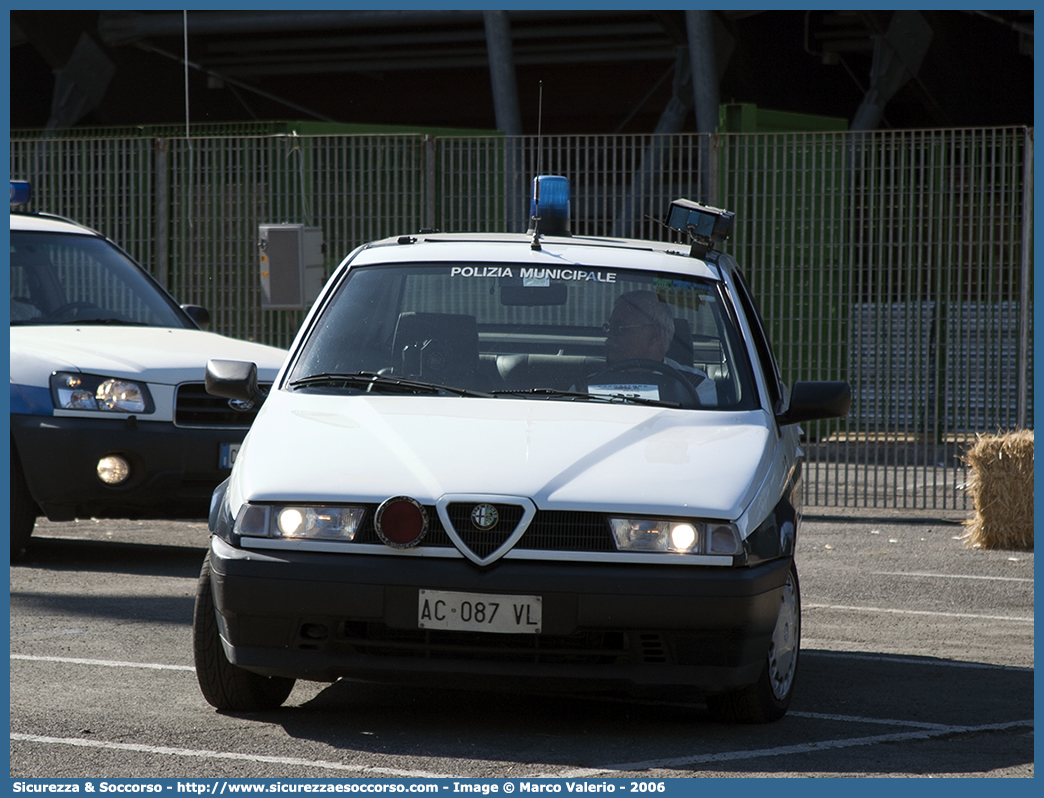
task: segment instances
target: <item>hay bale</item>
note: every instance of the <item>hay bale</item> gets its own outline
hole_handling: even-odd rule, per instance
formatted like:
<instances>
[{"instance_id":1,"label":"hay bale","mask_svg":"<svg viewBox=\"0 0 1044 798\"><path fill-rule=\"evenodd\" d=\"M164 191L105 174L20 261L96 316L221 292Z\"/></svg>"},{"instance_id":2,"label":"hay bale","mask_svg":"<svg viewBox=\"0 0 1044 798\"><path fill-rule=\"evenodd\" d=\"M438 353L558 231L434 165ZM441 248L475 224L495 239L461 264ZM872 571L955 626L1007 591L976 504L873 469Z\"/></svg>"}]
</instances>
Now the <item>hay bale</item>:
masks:
<instances>
[{"instance_id":1,"label":"hay bale","mask_svg":"<svg viewBox=\"0 0 1044 798\"><path fill-rule=\"evenodd\" d=\"M966 452L965 461L969 467L969 478L966 487L973 501L976 516L965 523L968 528L966 536L971 547L1033 550L1034 544L1033 516L1034 512L1033 477L1033 433L1030 429L997 435L979 436L973 446Z\"/></svg>"}]
</instances>

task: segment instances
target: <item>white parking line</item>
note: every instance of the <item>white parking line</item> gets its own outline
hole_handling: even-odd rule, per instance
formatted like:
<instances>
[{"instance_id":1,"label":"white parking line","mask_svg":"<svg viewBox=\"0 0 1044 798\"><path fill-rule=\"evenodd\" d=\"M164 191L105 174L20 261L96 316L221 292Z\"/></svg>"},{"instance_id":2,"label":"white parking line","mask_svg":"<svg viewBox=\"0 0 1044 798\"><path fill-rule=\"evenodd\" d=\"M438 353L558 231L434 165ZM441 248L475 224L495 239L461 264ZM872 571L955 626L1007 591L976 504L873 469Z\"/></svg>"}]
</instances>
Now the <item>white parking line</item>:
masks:
<instances>
[{"instance_id":1,"label":"white parking line","mask_svg":"<svg viewBox=\"0 0 1044 798\"><path fill-rule=\"evenodd\" d=\"M1034 578L995 576L946 574L922 572L871 572L871 575L877 575L907 577L928 578L960 579L1017 582L1030 583L1035 582Z\"/></svg>"},{"instance_id":2,"label":"white parking line","mask_svg":"<svg viewBox=\"0 0 1044 798\"><path fill-rule=\"evenodd\" d=\"M915 721L891 719L881 719L858 716L852 716L824 713L793 711L788 711L787 716L826 720L848 723L871 724L936 730L948 728L947 724L929 723Z\"/></svg>"},{"instance_id":3,"label":"white parking line","mask_svg":"<svg viewBox=\"0 0 1044 798\"><path fill-rule=\"evenodd\" d=\"M38 661L110 667L123 667L162 670L174 670L195 672L194 666L173 665L105 660L83 659L47 656L22 655L11 653L10 659L15 660Z\"/></svg>"},{"instance_id":4,"label":"white parking line","mask_svg":"<svg viewBox=\"0 0 1044 798\"><path fill-rule=\"evenodd\" d=\"M800 754L888 743L930 739L956 733L978 733L1035 727L1033 719L975 726L955 726L894 719L883 719L810 712L791 711L788 716L853 724L869 724L918 729L913 731L853 738L819 741L774 748L731 751L628 763L610 764L601 767L546 773L530 778L583 778L625 772L686 768L696 765ZM193 758L246 761L298 766L355 773L364 776L370 774L406 778L452 778L453 775L346 764L330 761L143 745L70 738L60 738L11 732L10 740L17 741ZM11 660L46 661L70 664L186 671L194 671L192 667L186 666L11 654ZM863 655L857 653L814 651L812 655L868 659L894 660L905 664L919 662L899 657ZM975 663L925 662L932 664L974 667L1003 668L1008 667Z\"/></svg>"},{"instance_id":5,"label":"white parking line","mask_svg":"<svg viewBox=\"0 0 1044 798\"><path fill-rule=\"evenodd\" d=\"M801 755L839 749L916 740L925 740L957 733L978 733L1007 730L1012 728L1033 727L1033 720L1027 720L976 726L945 726L926 730L835 740L829 740L772 748L721 752L717 753L610 765L600 768L581 769L541 774L545 778L586 778L624 772L633 772L663 769L671 770L688 768L695 765L730 762L768 757Z\"/></svg>"},{"instance_id":6,"label":"white parking line","mask_svg":"<svg viewBox=\"0 0 1044 798\"><path fill-rule=\"evenodd\" d=\"M600 767L548 772L529 778L586 778L623 772L686 768L696 765L738 761L769 757L810 754L824 751L916 740L925 740L952 734L982 733L1034 727L1033 719L976 726L933 726L924 730L836 740L827 740L773 748L731 751L627 763L611 764ZM59 738L11 732L10 740L50 745L65 745L78 747L190 758L243 761L296 766L355 773L363 776L370 774L406 778L452 778L453 774L374 767L300 758L267 756L251 753L224 752L88 740L76 738ZM824 715L813 713L791 713L797 715L864 723L887 722L855 717ZM904 721L894 721L901 726L914 725Z\"/></svg>"},{"instance_id":7,"label":"white parking line","mask_svg":"<svg viewBox=\"0 0 1044 798\"><path fill-rule=\"evenodd\" d=\"M269 756L252 753L224 752L88 740L76 738L58 738L11 732L10 740L53 745L65 745L78 747L180 757L242 761L316 768L355 773L364 776L370 774L406 778L432 778L436 779L451 778L452 774L447 774L356 765L320 760Z\"/></svg>"},{"instance_id":8,"label":"white parking line","mask_svg":"<svg viewBox=\"0 0 1044 798\"><path fill-rule=\"evenodd\" d=\"M847 611L929 616L1001 621L1024 623L1034 623L1034 617L984 615L968 613L958 613L934 611L871 607L864 607L841 605L815 604L803 604L802 609L823 609Z\"/></svg>"}]
</instances>

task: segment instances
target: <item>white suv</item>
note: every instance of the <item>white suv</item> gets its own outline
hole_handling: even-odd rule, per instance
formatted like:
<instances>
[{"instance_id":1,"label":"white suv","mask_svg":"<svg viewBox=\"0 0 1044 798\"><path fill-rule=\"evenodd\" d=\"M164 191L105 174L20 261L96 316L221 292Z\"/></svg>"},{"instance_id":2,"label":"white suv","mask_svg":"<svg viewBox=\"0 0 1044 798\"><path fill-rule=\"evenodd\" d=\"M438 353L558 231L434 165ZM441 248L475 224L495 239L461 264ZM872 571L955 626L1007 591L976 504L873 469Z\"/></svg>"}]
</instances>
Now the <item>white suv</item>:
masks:
<instances>
[{"instance_id":1,"label":"white suv","mask_svg":"<svg viewBox=\"0 0 1044 798\"><path fill-rule=\"evenodd\" d=\"M11 557L17 557L28 543L38 515L57 522L83 517L156 518L206 517L212 491L228 474L232 461L257 409L209 396L204 389L204 371L209 358L239 358L258 362L262 382L272 382L286 354L284 350L204 332L209 314L197 305L180 307L128 254L97 232L60 217L20 211L31 193L28 183L11 180L10 255Z\"/></svg>"}]
</instances>

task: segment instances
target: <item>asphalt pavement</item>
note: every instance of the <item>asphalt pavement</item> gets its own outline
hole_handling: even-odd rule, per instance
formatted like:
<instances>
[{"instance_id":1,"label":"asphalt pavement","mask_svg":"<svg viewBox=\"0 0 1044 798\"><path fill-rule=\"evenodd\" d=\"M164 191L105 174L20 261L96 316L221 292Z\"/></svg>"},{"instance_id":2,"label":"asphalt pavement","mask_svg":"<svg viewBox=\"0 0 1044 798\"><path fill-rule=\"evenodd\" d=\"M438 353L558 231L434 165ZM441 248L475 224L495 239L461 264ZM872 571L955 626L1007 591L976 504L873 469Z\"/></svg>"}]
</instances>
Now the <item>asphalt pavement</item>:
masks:
<instances>
[{"instance_id":1,"label":"asphalt pavement","mask_svg":"<svg viewBox=\"0 0 1044 798\"><path fill-rule=\"evenodd\" d=\"M284 709L255 715L219 714L205 703L194 680L190 643L193 591L208 537L204 522L81 521L64 524L40 523L28 556L11 567L11 777L537 777L603 778L864 776L891 777L1033 777L1034 552L970 549L964 536L965 511L926 512L807 508L798 546L804 628L798 683L791 711L782 721L764 726L724 726L711 721L700 701L681 695L643 697L546 693L442 691L372 685L345 680L330 684L298 683Z\"/></svg>"}]
</instances>

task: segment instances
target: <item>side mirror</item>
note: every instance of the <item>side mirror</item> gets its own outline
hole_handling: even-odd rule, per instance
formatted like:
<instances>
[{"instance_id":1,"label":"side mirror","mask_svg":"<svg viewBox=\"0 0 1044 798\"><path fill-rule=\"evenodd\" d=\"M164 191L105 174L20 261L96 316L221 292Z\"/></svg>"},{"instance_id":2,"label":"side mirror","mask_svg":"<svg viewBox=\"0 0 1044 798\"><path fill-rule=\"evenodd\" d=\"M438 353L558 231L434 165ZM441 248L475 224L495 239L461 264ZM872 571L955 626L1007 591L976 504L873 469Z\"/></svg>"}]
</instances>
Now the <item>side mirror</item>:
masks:
<instances>
[{"instance_id":1,"label":"side mirror","mask_svg":"<svg viewBox=\"0 0 1044 798\"><path fill-rule=\"evenodd\" d=\"M211 318L208 310L202 306L190 304L184 304L180 306L198 327L203 330L208 330L211 322Z\"/></svg>"},{"instance_id":2,"label":"side mirror","mask_svg":"<svg viewBox=\"0 0 1044 798\"><path fill-rule=\"evenodd\" d=\"M783 412L776 415L776 421L781 426L807 421L845 416L849 413L851 402L851 391L848 383L837 381L822 381L820 382L796 382L791 390L789 404Z\"/></svg>"},{"instance_id":3,"label":"side mirror","mask_svg":"<svg viewBox=\"0 0 1044 798\"><path fill-rule=\"evenodd\" d=\"M205 385L207 393L242 403L245 410L261 404L265 398L258 388L258 374L256 364L251 362L210 359L207 364L205 372Z\"/></svg>"}]
</instances>

